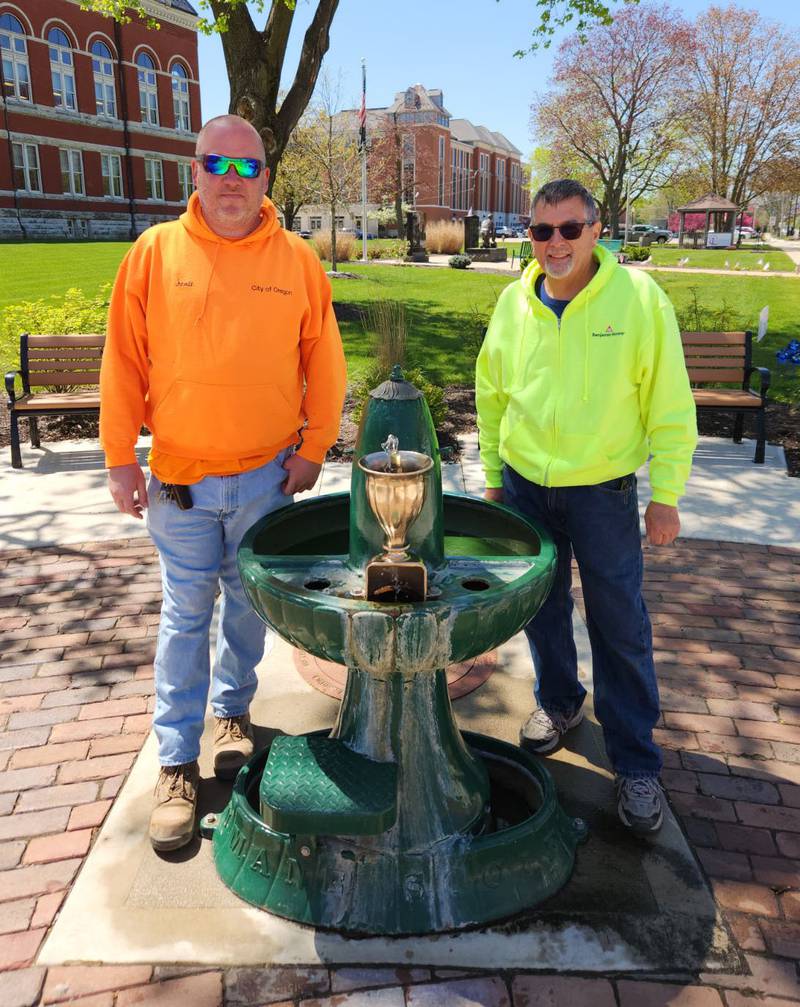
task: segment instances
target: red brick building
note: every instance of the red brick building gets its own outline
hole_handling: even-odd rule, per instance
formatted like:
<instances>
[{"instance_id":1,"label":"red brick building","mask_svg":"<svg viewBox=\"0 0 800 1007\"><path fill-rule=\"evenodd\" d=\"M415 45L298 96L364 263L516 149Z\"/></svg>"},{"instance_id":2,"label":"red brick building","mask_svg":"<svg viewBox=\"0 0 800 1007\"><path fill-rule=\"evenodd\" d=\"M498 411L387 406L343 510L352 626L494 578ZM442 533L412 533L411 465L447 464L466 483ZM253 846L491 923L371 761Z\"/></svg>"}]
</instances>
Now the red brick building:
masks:
<instances>
[{"instance_id":1,"label":"red brick building","mask_svg":"<svg viewBox=\"0 0 800 1007\"><path fill-rule=\"evenodd\" d=\"M178 216L192 190L190 164L201 119L195 11L187 0L147 0L146 7L162 24L158 32L135 20L124 26L98 14L84 11L72 0L0 0L0 40L2 103L0 125L0 237L128 238L153 223Z\"/></svg>"},{"instance_id":2,"label":"red brick building","mask_svg":"<svg viewBox=\"0 0 800 1007\"><path fill-rule=\"evenodd\" d=\"M401 149L403 202L421 213L426 221L462 219L471 211L482 218L492 214L496 225L527 226L530 219L530 193L521 153L503 134L472 124L469 120L452 118L445 106L441 90L429 90L419 83L398 93L390 107L367 109L367 131L370 147L370 163L367 216L369 235L378 234L378 222L370 216L382 205L394 199L396 148ZM295 229L315 231L330 227L330 217L323 206L303 207L294 224ZM361 230L360 204L353 204L338 220L337 226ZM355 109L339 114L346 129L357 131L358 119Z\"/></svg>"}]
</instances>

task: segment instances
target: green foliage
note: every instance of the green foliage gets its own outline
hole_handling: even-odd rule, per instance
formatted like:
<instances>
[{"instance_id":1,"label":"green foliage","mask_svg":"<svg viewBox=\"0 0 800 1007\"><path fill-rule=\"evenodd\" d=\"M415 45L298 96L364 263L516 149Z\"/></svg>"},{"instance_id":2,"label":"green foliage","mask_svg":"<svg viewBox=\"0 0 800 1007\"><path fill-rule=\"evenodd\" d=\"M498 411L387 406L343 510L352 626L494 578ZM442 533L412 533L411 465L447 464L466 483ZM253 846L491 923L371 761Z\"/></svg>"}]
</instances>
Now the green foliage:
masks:
<instances>
[{"instance_id":1,"label":"green foliage","mask_svg":"<svg viewBox=\"0 0 800 1007\"><path fill-rule=\"evenodd\" d=\"M597 25L610 25L613 20L610 10L615 0L611 0L607 5L600 0L536 0L536 6L539 10L539 22L532 31L532 41L528 49L517 50L514 55L520 58L541 48L548 49L556 32L577 18L574 29L581 41L585 41L588 30ZM635 4L639 0L623 0L624 3Z\"/></svg>"},{"instance_id":2,"label":"green foliage","mask_svg":"<svg viewBox=\"0 0 800 1007\"><path fill-rule=\"evenodd\" d=\"M651 256L651 250L649 246L644 246L628 244L621 247L621 251L629 261L647 261Z\"/></svg>"},{"instance_id":3,"label":"green foliage","mask_svg":"<svg viewBox=\"0 0 800 1007\"><path fill-rule=\"evenodd\" d=\"M520 256L519 260L521 269L524 270L528 266L531 261L531 257L527 256Z\"/></svg>"},{"instance_id":4,"label":"green foliage","mask_svg":"<svg viewBox=\"0 0 800 1007\"><path fill-rule=\"evenodd\" d=\"M365 328L372 336L373 359L352 390L355 403L354 412L356 419L360 418L371 390L388 379L394 366L398 364L404 368L405 378L423 393L430 408L435 427L439 427L446 418L447 410L443 389L432 382L419 367L407 367L407 322L405 305L399 301L387 299L373 302L367 306L363 318Z\"/></svg>"},{"instance_id":5,"label":"green foliage","mask_svg":"<svg viewBox=\"0 0 800 1007\"><path fill-rule=\"evenodd\" d=\"M687 298L676 310L676 315L681 331L698 332L708 331L715 332L742 331L748 327L748 320L725 299L710 301L704 298L696 285L688 289Z\"/></svg>"},{"instance_id":6,"label":"green foliage","mask_svg":"<svg viewBox=\"0 0 800 1007\"><path fill-rule=\"evenodd\" d=\"M5 341L10 339L18 342L19 336L26 332L36 334L105 333L111 284L105 283L97 293L91 296L76 288L69 288L64 296L53 295L49 298L24 302L6 307L3 312L0 327L0 337Z\"/></svg>"},{"instance_id":7,"label":"green foliage","mask_svg":"<svg viewBox=\"0 0 800 1007\"><path fill-rule=\"evenodd\" d=\"M452 255L448 260L448 265L454 269L467 269L472 264L472 260L468 255L462 254Z\"/></svg>"}]
</instances>

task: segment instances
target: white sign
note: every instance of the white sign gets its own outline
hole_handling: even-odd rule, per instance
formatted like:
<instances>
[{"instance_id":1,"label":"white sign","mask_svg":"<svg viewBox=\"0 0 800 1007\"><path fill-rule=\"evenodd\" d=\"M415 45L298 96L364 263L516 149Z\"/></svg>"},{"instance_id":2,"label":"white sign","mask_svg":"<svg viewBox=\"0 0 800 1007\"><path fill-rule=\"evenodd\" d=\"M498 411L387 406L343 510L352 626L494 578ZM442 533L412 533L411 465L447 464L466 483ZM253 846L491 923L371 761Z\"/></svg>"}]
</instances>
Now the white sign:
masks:
<instances>
[{"instance_id":1,"label":"white sign","mask_svg":"<svg viewBox=\"0 0 800 1007\"><path fill-rule=\"evenodd\" d=\"M706 240L706 246L709 248L728 248L732 246L732 236L730 233L726 233L709 231Z\"/></svg>"},{"instance_id":2,"label":"white sign","mask_svg":"<svg viewBox=\"0 0 800 1007\"><path fill-rule=\"evenodd\" d=\"M769 315L769 307L767 304L761 311L759 317L759 322L757 338L758 342L762 341L767 332L767 328Z\"/></svg>"}]
</instances>

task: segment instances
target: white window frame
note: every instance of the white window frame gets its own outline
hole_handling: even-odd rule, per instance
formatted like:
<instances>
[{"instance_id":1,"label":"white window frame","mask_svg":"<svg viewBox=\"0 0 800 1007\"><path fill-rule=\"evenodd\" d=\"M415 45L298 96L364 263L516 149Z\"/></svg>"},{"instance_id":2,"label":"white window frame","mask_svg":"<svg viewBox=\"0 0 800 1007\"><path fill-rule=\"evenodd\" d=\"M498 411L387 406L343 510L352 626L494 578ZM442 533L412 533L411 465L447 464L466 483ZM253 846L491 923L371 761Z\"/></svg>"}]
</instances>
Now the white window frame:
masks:
<instances>
[{"instance_id":1,"label":"white window frame","mask_svg":"<svg viewBox=\"0 0 800 1007\"><path fill-rule=\"evenodd\" d=\"M191 172L191 166L190 162L178 162L177 166L178 172L178 181L183 201L187 203L194 189Z\"/></svg>"},{"instance_id":2,"label":"white window frame","mask_svg":"<svg viewBox=\"0 0 800 1007\"><path fill-rule=\"evenodd\" d=\"M438 140L438 185L437 189L438 203L441 207L445 205L445 138L439 135Z\"/></svg>"},{"instance_id":3,"label":"white window frame","mask_svg":"<svg viewBox=\"0 0 800 1007\"><path fill-rule=\"evenodd\" d=\"M62 179L62 191L68 195L85 195L85 185L81 150L74 148L59 148L59 156Z\"/></svg>"},{"instance_id":4,"label":"white window frame","mask_svg":"<svg viewBox=\"0 0 800 1007\"><path fill-rule=\"evenodd\" d=\"M164 202L163 166L160 159L150 158L144 158L145 176L147 196L147 200L159 201Z\"/></svg>"},{"instance_id":5,"label":"white window frame","mask_svg":"<svg viewBox=\"0 0 800 1007\"><path fill-rule=\"evenodd\" d=\"M121 159L120 155L109 153L101 153L101 171L104 196L111 198L123 198L124 190Z\"/></svg>"},{"instance_id":6,"label":"white window frame","mask_svg":"<svg viewBox=\"0 0 800 1007\"><path fill-rule=\"evenodd\" d=\"M3 63L2 72L6 98L29 102L33 100L25 30L20 20L8 11L2 11L19 25L20 31L10 28L0 27L0 55Z\"/></svg>"},{"instance_id":7,"label":"white window frame","mask_svg":"<svg viewBox=\"0 0 800 1007\"><path fill-rule=\"evenodd\" d=\"M151 125L159 125L157 74L153 60L147 53L141 52L136 58L137 73L139 92L140 119L143 123ZM150 65L144 66L138 62L143 58L147 59Z\"/></svg>"},{"instance_id":8,"label":"white window frame","mask_svg":"<svg viewBox=\"0 0 800 1007\"><path fill-rule=\"evenodd\" d=\"M187 72L183 64L177 62L172 66L171 76L175 130L191 132L191 125L189 90L189 80Z\"/></svg>"},{"instance_id":9,"label":"white window frame","mask_svg":"<svg viewBox=\"0 0 800 1007\"><path fill-rule=\"evenodd\" d=\"M77 111L77 106L74 67L72 47L69 43L69 39L63 29L56 25L48 31L47 41L49 52L52 88L55 107L71 111ZM53 41L50 37L55 30L59 32L66 38L66 43Z\"/></svg>"},{"instance_id":10,"label":"white window frame","mask_svg":"<svg viewBox=\"0 0 800 1007\"><path fill-rule=\"evenodd\" d=\"M488 154L479 154L479 166L480 188L479 197L481 210L488 211L489 207L489 182L490 158Z\"/></svg>"},{"instance_id":11,"label":"white window frame","mask_svg":"<svg viewBox=\"0 0 800 1007\"><path fill-rule=\"evenodd\" d=\"M95 97L96 115L108 118L117 119L116 82L114 71L114 59L109 48L102 39L96 39L92 44L91 54ZM94 45L102 46L106 51L108 55L102 55L94 51Z\"/></svg>"},{"instance_id":12,"label":"white window frame","mask_svg":"<svg viewBox=\"0 0 800 1007\"><path fill-rule=\"evenodd\" d=\"M497 201L496 210L501 213L505 213L506 185L506 160L498 158L496 162L497 190Z\"/></svg>"},{"instance_id":13,"label":"white window frame","mask_svg":"<svg viewBox=\"0 0 800 1007\"><path fill-rule=\"evenodd\" d=\"M30 192L42 193L41 174L37 145L28 143L12 142L12 177L15 189ZM16 174L18 170L22 172L25 185L21 187L16 184Z\"/></svg>"}]
</instances>

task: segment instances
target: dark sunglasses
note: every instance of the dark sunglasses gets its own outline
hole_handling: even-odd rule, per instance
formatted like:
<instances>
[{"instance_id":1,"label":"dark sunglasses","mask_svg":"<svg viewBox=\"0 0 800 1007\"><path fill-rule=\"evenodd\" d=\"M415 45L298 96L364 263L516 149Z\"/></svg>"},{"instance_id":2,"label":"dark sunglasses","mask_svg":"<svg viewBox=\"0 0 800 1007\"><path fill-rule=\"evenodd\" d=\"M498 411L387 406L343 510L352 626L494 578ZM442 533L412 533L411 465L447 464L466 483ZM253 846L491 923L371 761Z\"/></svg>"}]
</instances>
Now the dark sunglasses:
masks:
<instances>
[{"instance_id":1,"label":"dark sunglasses","mask_svg":"<svg viewBox=\"0 0 800 1007\"><path fill-rule=\"evenodd\" d=\"M205 154L200 157L204 170L209 174L216 176L225 176L232 165L239 177L249 179L256 179L263 170L263 165L260 159L244 157L231 157L215 154Z\"/></svg>"},{"instance_id":2,"label":"dark sunglasses","mask_svg":"<svg viewBox=\"0 0 800 1007\"><path fill-rule=\"evenodd\" d=\"M590 220L588 221L568 221L560 225L541 224L531 225L530 229L534 240L538 242L550 241L557 229L563 238L570 241L577 240L581 235L584 227L593 225L596 221Z\"/></svg>"}]
</instances>

